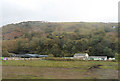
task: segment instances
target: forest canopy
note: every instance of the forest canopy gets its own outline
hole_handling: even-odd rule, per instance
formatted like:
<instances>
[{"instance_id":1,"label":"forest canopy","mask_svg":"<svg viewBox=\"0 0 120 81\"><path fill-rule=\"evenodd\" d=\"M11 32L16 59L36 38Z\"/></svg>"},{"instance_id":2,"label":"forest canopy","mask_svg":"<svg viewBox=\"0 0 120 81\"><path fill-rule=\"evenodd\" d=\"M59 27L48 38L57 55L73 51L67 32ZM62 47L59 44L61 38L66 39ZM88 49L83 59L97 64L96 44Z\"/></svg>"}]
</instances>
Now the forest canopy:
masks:
<instances>
[{"instance_id":1,"label":"forest canopy","mask_svg":"<svg viewBox=\"0 0 120 81\"><path fill-rule=\"evenodd\" d=\"M9 56L11 52L12 53L19 54L24 54L28 53L37 54L52 55L56 57L68 57L72 56L76 53L82 52L83 53L87 53L90 55L99 56L103 56L114 57L117 52L118 46L118 27L117 23L108 23L86 22L60 22L58 23L38 21L29 21L27 22L23 22L15 24L10 24L2 27L3 33L2 31L3 37L3 44L2 46L3 56Z\"/></svg>"}]
</instances>

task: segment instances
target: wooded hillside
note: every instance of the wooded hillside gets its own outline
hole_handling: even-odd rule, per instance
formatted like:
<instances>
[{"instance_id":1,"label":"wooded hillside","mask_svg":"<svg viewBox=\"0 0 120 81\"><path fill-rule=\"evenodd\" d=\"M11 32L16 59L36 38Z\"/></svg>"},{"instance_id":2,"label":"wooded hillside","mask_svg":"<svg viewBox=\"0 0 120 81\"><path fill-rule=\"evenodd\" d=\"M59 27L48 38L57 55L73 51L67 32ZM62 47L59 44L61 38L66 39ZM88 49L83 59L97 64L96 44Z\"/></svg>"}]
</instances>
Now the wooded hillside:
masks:
<instances>
[{"instance_id":1,"label":"wooded hillside","mask_svg":"<svg viewBox=\"0 0 120 81\"><path fill-rule=\"evenodd\" d=\"M86 22L61 22L57 23L53 22L33 21L29 21L27 22L23 22L15 24L10 24L2 27L3 33L3 46L2 50L3 52L3 56L9 56L9 53L21 54L30 53L52 55L56 56L54 57L73 56L74 54L75 53L82 52L86 52L90 55L98 55L103 56L114 57L115 53L117 53L118 46L118 24L116 23L108 23Z\"/></svg>"}]
</instances>

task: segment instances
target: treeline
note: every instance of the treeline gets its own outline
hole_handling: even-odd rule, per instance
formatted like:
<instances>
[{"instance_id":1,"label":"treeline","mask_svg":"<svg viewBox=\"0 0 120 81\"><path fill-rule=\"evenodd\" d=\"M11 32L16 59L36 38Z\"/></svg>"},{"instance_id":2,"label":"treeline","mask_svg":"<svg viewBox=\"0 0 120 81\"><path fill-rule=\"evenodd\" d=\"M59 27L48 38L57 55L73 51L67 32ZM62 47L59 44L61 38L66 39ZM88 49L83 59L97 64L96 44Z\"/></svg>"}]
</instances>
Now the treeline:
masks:
<instances>
[{"instance_id":1,"label":"treeline","mask_svg":"<svg viewBox=\"0 0 120 81\"><path fill-rule=\"evenodd\" d=\"M78 22L77 25L72 23L73 24L64 23L53 25L55 24L43 23L48 25L41 25L46 28L41 28L40 30L36 30L40 28L38 27L34 27L34 25L32 25L29 29L29 22L28 24L28 29L25 27L26 30L30 30L28 31L22 30L18 32L24 32L23 33L23 35L17 37L16 35L14 38L15 39L4 39L3 42L3 46L2 50L3 52L3 56L8 56L11 54L9 53L22 54L28 53L37 54L52 55L56 57L68 57L72 56L76 53L82 52L83 53L87 53L90 55L114 57L117 52L118 47L117 28L112 28L112 27L114 24L109 23L111 24L106 23L102 24L98 23L99 24L92 24L90 25L86 23L81 23L83 24L78 25ZM8 28L3 27L6 32L7 29L7 33L9 31ZM15 30L8 33L11 33L17 31L14 29ZM4 35L3 35L4 37L6 33L4 31ZM102 25L101 26L101 27L98 26ZM16 30L18 31L18 29ZM18 27L19 29L19 26ZM94 27L91 27L92 26ZM34 31L35 30L37 31Z\"/></svg>"}]
</instances>

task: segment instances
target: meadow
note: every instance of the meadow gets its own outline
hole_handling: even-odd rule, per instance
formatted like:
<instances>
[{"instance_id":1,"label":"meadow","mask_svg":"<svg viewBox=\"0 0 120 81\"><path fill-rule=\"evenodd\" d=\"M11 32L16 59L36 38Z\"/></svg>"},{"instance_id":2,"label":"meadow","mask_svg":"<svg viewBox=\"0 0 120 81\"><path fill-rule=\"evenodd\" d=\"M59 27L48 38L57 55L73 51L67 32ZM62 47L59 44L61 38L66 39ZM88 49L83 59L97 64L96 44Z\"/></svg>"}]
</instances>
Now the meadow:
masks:
<instances>
[{"instance_id":1,"label":"meadow","mask_svg":"<svg viewBox=\"0 0 120 81\"><path fill-rule=\"evenodd\" d=\"M44 60L26 60L28 61L22 60L9 60L7 61L3 61L2 63L3 69L3 78L6 79L96 79L94 78L101 79L117 79L118 77L118 69L117 71L118 64L117 62L107 61L60 61ZM11 74L12 72L12 76Z\"/></svg>"}]
</instances>

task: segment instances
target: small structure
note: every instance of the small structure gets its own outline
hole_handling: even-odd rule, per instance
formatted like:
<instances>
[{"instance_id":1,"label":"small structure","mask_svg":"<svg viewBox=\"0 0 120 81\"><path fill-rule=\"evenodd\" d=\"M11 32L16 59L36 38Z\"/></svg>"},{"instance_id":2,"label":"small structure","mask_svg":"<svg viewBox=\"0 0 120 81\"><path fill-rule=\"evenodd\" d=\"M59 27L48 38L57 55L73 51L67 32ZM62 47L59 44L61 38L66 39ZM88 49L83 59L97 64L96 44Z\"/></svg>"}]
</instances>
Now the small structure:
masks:
<instances>
[{"instance_id":1,"label":"small structure","mask_svg":"<svg viewBox=\"0 0 120 81\"><path fill-rule=\"evenodd\" d=\"M75 59L87 60L89 56L87 53L76 53L74 56Z\"/></svg>"},{"instance_id":2,"label":"small structure","mask_svg":"<svg viewBox=\"0 0 120 81\"><path fill-rule=\"evenodd\" d=\"M116 28L116 26L112 26L112 28Z\"/></svg>"},{"instance_id":3,"label":"small structure","mask_svg":"<svg viewBox=\"0 0 120 81\"><path fill-rule=\"evenodd\" d=\"M10 57L14 57L27 58L37 58L44 57L48 57L48 55L44 55L32 54L15 54L17 55L13 55Z\"/></svg>"},{"instance_id":4,"label":"small structure","mask_svg":"<svg viewBox=\"0 0 120 81\"><path fill-rule=\"evenodd\" d=\"M108 60L113 61L111 60L115 60L115 58L109 58Z\"/></svg>"},{"instance_id":5,"label":"small structure","mask_svg":"<svg viewBox=\"0 0 120 81\"><path fill-rule=\"evenodd\" d=\"M88 60L107 60L107 56L89 56Z\"/></svg>"},{"instance_id":6,"label":"small structure","mask_svg":"<svg viewBox=\"0 0 120 81\"><path fill-rule=\"evenodd\" d=\"M74 57L63 57L61 58L68 59L74 59Z\"/></svg>"}]
</instances>

